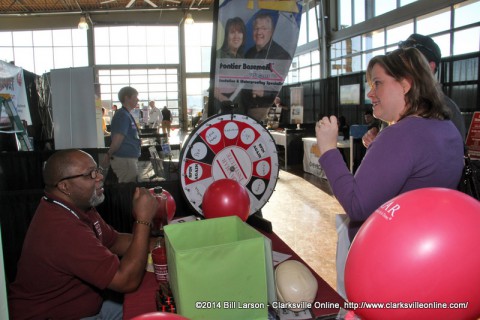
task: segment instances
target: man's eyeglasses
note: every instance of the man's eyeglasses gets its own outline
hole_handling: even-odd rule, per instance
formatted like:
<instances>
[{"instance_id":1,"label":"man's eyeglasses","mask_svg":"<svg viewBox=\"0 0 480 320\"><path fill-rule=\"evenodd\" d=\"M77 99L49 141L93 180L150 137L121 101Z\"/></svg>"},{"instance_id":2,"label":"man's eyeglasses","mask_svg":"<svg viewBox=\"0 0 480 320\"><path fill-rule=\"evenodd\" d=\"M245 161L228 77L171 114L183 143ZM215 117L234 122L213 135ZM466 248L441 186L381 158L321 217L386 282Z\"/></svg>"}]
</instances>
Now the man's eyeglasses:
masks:
<instances>
[{"instance_id":1,"label":"man's eyeglasses","mask_svg":"<svg viewBox=\"0 0 480 320\"><path fill-rule=\"evenodd\" d=\"M56 186L62 181L76 178L81 177L89 177L92 179L96 179L98 175L99 174L103 174L103 169L101 168L96 168L91 171L87 173L70 176L65 177L59 180L55 185Z\"/></svg>"}]
</instances>

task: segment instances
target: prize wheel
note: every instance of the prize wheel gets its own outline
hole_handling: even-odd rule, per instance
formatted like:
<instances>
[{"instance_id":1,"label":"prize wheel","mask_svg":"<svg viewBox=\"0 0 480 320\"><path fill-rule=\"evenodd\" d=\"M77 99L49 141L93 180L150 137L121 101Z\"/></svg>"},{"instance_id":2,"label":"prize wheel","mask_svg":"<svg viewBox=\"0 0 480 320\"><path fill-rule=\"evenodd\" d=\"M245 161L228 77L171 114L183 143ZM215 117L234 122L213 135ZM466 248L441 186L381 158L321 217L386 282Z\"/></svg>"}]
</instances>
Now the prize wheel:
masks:
<instances>
[{"instance_id":1,"label":"prize wheel","mask_svg":"<svg viewBox=\"0 0 480 320\"><path fill-rule=\"evenodd\" d=\"M271 135L258 121L245 115L235 114L223 114L210 117L193 130L183 147L180 156L180 178L184 195L194 209L203 216L202 205L203 194L214 181L227 178L235 180L247 188L250 200L250 215L260 210L268 200L273 192L278 178L279 170L278 156L275 143Z\"/></svg>"}]
</instances>

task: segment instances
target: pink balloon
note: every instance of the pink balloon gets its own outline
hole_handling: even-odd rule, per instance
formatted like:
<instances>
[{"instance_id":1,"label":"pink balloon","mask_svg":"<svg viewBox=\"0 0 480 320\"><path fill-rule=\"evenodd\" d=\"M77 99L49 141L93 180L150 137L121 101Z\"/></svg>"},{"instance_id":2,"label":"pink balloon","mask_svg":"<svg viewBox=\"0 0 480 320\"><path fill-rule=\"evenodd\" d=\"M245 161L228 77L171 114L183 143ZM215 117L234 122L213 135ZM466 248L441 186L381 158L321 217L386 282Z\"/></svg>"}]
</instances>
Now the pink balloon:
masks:
<instances>
[{"instance_id":1,"label":"pink balloon","mask_svg":"<svg viewBox=\"0 0 480 320\"><path fill-rule=\"evenodd\" d=\"M153 320L157 319L164 320L189 320L189 319L177 314L164 312L151 312L153 313L148 313L134 317L130 320Z\"/></svg>"},{"instance_id":2,"label":"pink balloon","mask_svg":"<svg viewBox=\"0 0 480 320\"><path fill-rule=\"evenodd\" d=\"M250 207L250 201L247 189L237 181L232 179L221 179L216 181L215 181L208 187L203 196L202 205L202 210L205 218L213 218L231 216L235 215L239 217L244 221L246 221L249 215Z\"/></svg>"},{"instance_id":3,"label":"pink balloon","mask_svg":"<svg viewBox=\"0 0 480 320\"><path fill-rule=\"evenodd\" d=\"M444 319L477 319L480 315L480 252L480 203L475 199L455 190L440 188L424 188L402 194L385 203L372 214L362 226L353 242L346 261L345 274L346 291L349 302L358 303L355 313L361 317L369 320L382 319L396 320L405 319L439 320ZM360 303L383 303L385 307L366 308ZM459 303L469 303L467 308L454 308Z\"/></svg>"}]
</instances>

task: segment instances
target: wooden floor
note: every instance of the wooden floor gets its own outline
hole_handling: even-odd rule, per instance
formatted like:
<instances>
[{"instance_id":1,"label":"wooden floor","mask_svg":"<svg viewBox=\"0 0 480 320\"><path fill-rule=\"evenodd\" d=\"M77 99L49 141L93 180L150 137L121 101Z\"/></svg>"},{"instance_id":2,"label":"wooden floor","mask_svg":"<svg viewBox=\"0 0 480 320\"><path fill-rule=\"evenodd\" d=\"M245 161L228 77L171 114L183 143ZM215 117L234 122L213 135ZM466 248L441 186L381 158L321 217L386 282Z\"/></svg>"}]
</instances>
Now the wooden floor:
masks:
<instances>
[{"instance_id":1,"label":"wooden floor","mask_svg":"<svg viewBox=\"0 0 480 320\"><path fill-rule=\"evenodd\" d=\"M335 262L337 235L335 225L335 215L345 212L338 202L332 195L329 185L326 180L304 172L302 165L289 167L287 171L280 170L279 179L272 195L267 203L262 209L263 217L272 222L273 231L281 238L314 270L328 283L336 289L336 275Z\"/></svg>"}]
</instances>

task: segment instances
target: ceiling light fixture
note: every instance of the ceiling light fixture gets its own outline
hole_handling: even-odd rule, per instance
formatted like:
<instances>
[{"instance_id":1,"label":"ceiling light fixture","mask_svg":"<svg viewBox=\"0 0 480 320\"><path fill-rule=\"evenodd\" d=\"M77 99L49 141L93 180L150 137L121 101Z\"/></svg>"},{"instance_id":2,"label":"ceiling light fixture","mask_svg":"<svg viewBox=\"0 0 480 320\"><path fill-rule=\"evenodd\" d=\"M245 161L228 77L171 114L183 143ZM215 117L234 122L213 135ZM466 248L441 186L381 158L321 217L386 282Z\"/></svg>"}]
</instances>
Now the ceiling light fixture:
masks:
<instances>
[{"instance_id":1,"label":"ceiling light fixture","mask_svg":"<svg viewBox=\"0 0 480 320\"><path fill-rule=\"evenodd\" d=\"M88 24L85 16L81 16L78 24L78 29L84 30L88 30L89 29L89 25Z\"/></svg>"},{"instance_id":2,"label":"ceiling light fixture","mask_svg":"<svg viewBox=\"0 0 480 320\"><path fill-rule=\"evenodd\" d=\"M185 24L193 24L194 22L194 20L191 14L189 13L187 13L185 19Z\"/></svg>"}]
</instances>

